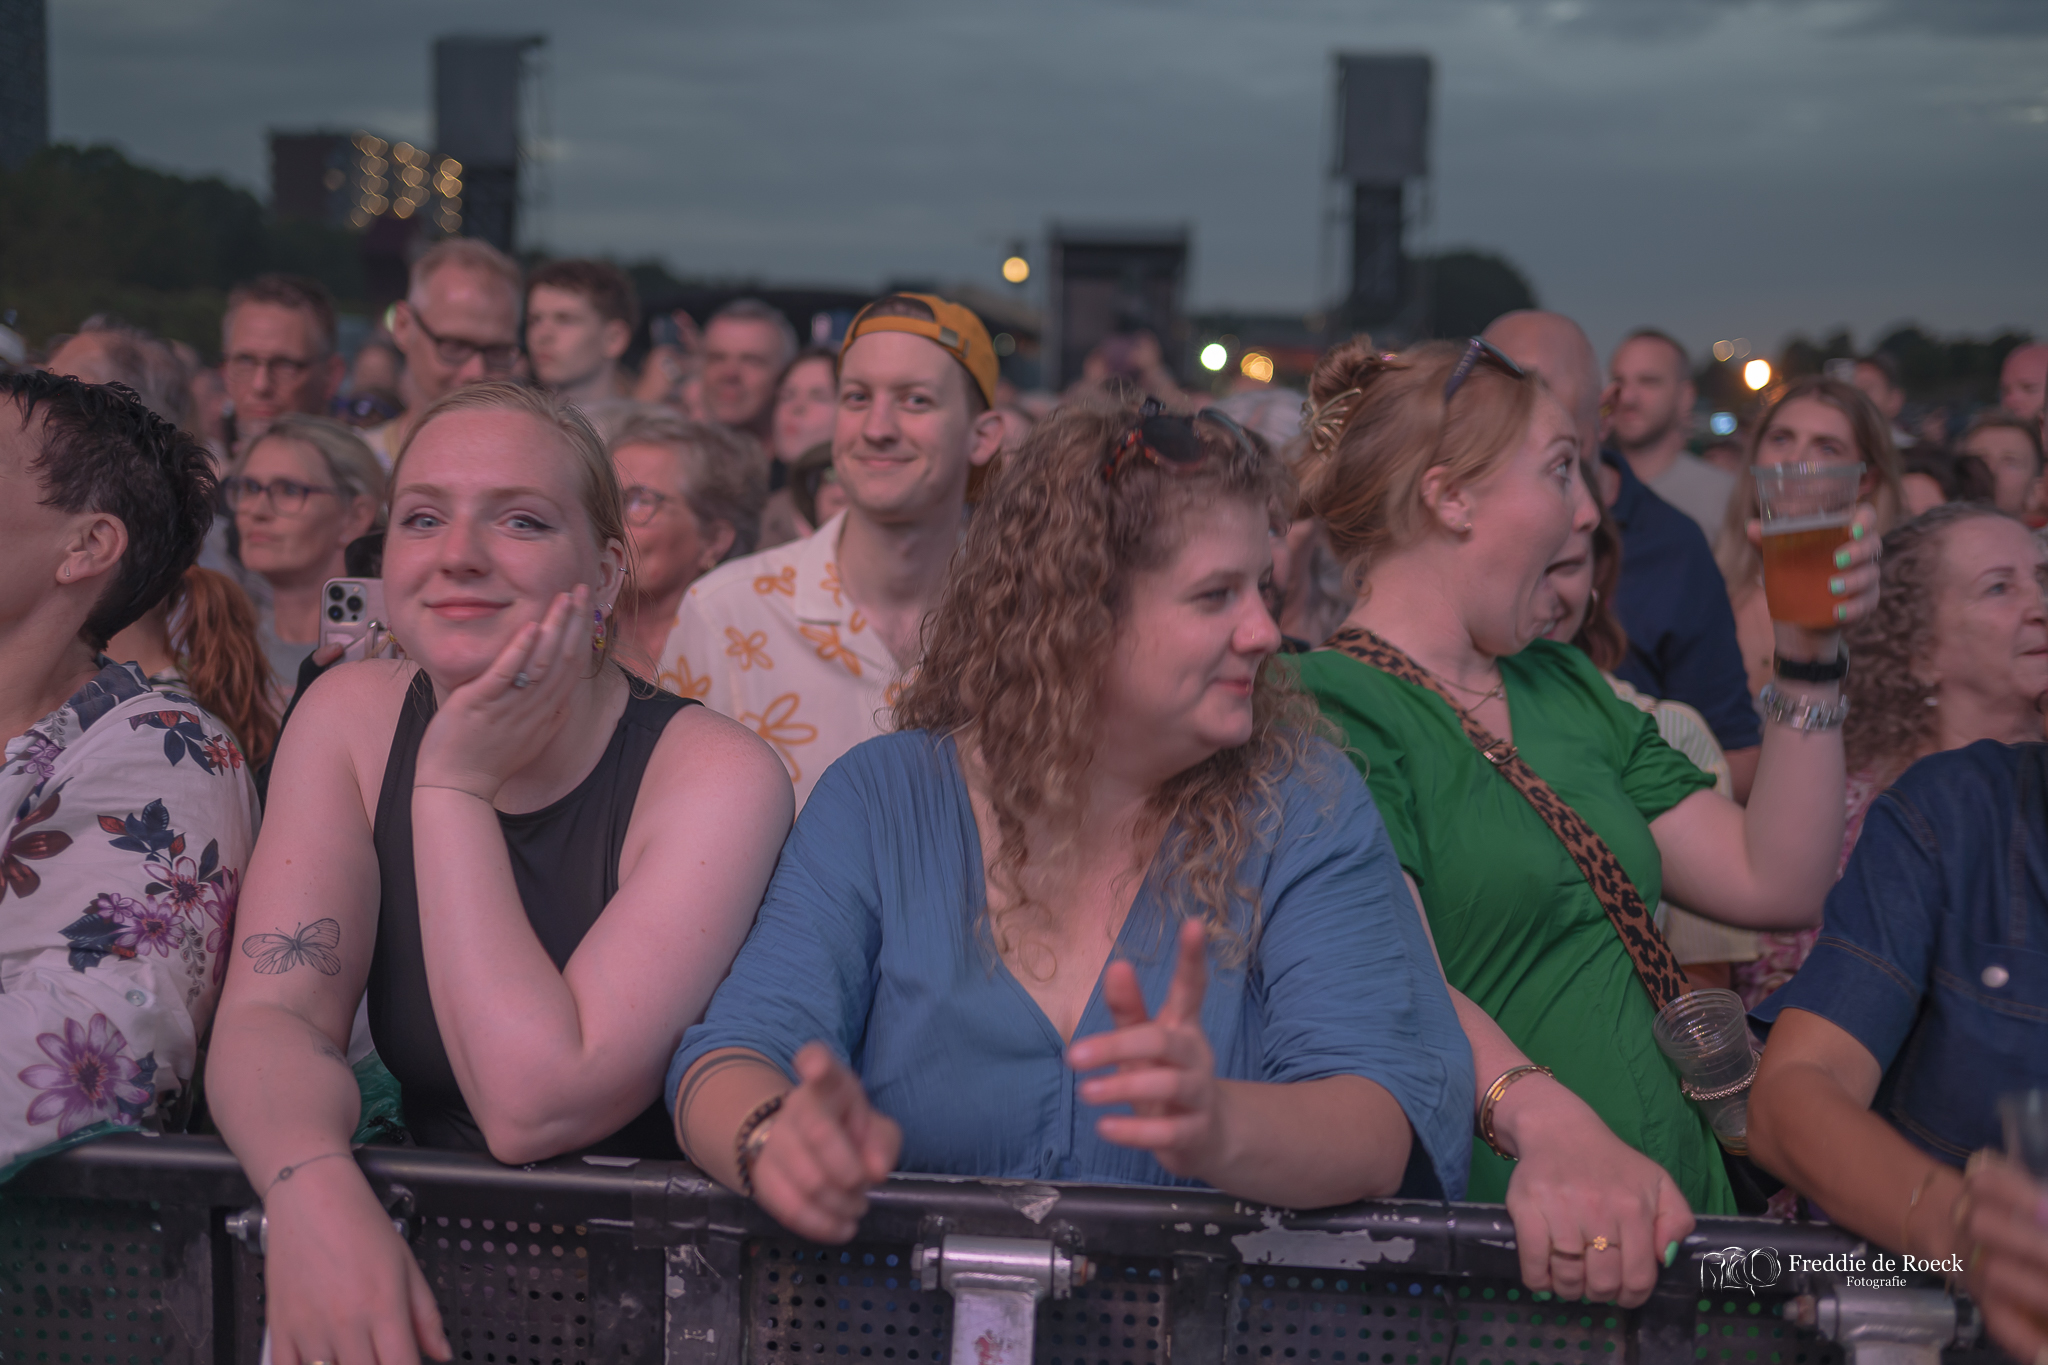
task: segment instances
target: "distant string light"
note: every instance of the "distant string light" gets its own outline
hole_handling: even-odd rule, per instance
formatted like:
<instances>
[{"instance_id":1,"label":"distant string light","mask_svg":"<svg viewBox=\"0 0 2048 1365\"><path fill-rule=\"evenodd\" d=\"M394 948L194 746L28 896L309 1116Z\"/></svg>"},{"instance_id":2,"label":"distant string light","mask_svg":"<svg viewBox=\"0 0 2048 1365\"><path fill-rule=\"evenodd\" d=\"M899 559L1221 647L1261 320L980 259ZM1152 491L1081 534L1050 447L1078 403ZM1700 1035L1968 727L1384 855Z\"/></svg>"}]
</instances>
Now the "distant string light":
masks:
<instances>
[{"instance_id":1,"label":"distant string light","mask_svg":"<svg viewBox=\"0 0 2048 1365\"><path fill-rule=\"evenodd\" d=\"M1228 362L1228 349L1219 342L1211 342L1203 347L1199 354L1199 362L1206 369L1213 372L1221 372Z\"/></svg>"},{"instance_id":2,"label":"distant string light","mask_svg":"<svg viewBox=\"0 0 2048 1365\"><path fill-rule=\"evenodd\" d=\"M1272 381L1275 370L1274 363L1271 358L1260 352L1253 351L1245 354L1240 361L1239 369L1245 377L1263 383Z\"/></svg>"},{"instance_id":3,"label":"distant string light","mask_svg":"<svg viewBox=\"0 0 2048 1365\"><path fill-rule=\"evenodd\" d=\"M1772 377L1772 369L1768 361L1760 358L1749 361L1743 368L1743 379L1746 386L1753 391L1760 391L1770 384Z\"/></svg>"},{"instance_id":4,"label":"distant string light","mask_svg":"<svg viewBox=\"0 0 2048 1365\"><path fill-rule=\"evenodd\" d=\"M1028 261L1020 255L1011 255L1002 262L1001 271L1003 277L1009 284L1018 285L1025 283L1029 279L1031 269Z\"/></svg>"}]
</instances>

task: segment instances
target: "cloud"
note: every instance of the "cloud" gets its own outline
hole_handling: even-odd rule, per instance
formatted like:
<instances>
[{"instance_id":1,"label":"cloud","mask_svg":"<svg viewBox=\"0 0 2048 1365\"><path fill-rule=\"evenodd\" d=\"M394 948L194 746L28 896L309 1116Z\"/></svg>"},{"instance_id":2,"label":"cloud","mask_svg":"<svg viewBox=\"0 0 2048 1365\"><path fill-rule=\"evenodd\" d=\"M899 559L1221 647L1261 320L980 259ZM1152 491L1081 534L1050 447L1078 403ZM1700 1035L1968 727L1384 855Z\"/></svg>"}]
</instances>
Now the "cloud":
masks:
<instances>
[{"instance_id":1,"label":"cloud","mask_svg":"<svg viewBox=\"0 0 2048 1365\"><path fill-rule=\"evenodd\" d=\"M1905 315L1949 331L2012 323L2048 333L2048 293L2035 286L2048 185L2012 168L2039 164L2048 136L2048 5L2038 0L1280 0L1257 7L1217 0L862 0L756 0L743 6L637 0L570 9L536 0L363 0L346 7L221 1L73 0L52 10L56 134L115 141L152 163L266 186L265 129L363 126L416 141L431 138L428 45L437 33L542 31L550 158L539 177L548 195L528 218L536 238L559 250L663 257L678 271L876 287L893 278L987 279L1012 240L1037 241L1048 221L1188 224L1193 234L1192 293L1199 304L1306 311L1342 288L1346 245L1328 213L1341 197L1326 178L1333 53L1342 50L1430 51L1437 63L1433 182L1419 239L1501 251L1528 271L1546 301L1577 313L1602 344L1652 318L1694 341L1849 324L1864 332Z\"/></svg>"}]
</instances>

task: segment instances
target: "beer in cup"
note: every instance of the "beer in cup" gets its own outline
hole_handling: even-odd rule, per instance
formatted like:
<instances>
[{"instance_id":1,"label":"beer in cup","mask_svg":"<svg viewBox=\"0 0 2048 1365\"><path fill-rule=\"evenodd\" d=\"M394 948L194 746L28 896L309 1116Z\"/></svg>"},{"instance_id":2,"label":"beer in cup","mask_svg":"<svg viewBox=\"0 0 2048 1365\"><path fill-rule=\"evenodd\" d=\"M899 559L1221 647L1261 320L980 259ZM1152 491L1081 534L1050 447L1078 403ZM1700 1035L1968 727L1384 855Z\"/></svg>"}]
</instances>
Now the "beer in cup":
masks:
<instances>
[{"instance_id":1,"label":"beer in cup","mask_svg":"<svg viewBox=\"0 0 2048 1365\"><path fill-rule=\"evenodd\" d=\"M1828 585L1838 571L1835 556L1851 539L1851 524L1865 466L1855 463L1762 465L1753 469L1762 525L1762 555L1767 606L1771 620L1819 630L1835 628L1837 600Z\"/></svg>"}]
</instances>

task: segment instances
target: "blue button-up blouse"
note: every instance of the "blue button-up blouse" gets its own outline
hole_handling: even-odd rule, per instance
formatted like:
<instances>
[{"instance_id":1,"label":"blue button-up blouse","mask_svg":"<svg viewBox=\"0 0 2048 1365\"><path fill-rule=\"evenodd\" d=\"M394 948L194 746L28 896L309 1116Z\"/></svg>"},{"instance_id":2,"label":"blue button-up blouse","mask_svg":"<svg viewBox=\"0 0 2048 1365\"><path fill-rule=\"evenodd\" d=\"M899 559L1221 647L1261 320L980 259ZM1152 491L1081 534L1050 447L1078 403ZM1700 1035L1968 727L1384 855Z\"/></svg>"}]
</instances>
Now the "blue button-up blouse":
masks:
<instances>
[{"instance_id":1,"label":"blue button-up blouse","mask_svg":"<svg viewBox=\"0 0 2048 1365\"><path fill-rule=\"evenodd\" d=\"M952 741L916 731L875 738L854 748L823 776L797 819L753 930L702 1023L688 1030L666 1079L671 1104L687 1068L707 1053L732 1046L756 1050L793 1074L793 1055L809 1040L825 1040L863 1080L874 1105L904 1128L903 1170L976 1176L1159 1185L1182 1184L1145 1151L1111 1145L1096 1134L1098 1111L1079 1100L1061 1036L988 944L981 842ZM1320 742L1281 786L1278 812L1240 869L1240 882L1259 890L1259 917L1246 960L1232 967L1213 950L1201 1017L1222 1078L1291 1083L1350 1073L1378 1082L1402 1105L1415 1133L1403 1194L1456 1199L1465 1188L1474 1084L1470 1051L1371 798L1352 766ZM1150 1009L1162 1004L1174 973L1176 916L1155 863L1120 931L1113 954L1134 964ZM1113 1027L1098 984L1079 1022L1077 1038ZM1239 930L1253 930L1251 908L1234 905Z\"/></svg>"},{"instance_id":2,"label":"blue button-up blouse","mask_svg":"<svg viewBox=\"0 0 2048 1365\"><path fill-rule=\"evenodd\" d=\"M1927 1153L1960 1167L1972 1151L2001 1144L1995 1101L2000 1093L2048 1085L2048 744L2006 745L1988 740L1922 759L1874 801L1842 878L1829 896L1822 933L1798 974L1751 1013L1767 1026L1789 1007L1821 1015L1854 1036L1884 1069L1872 1107Z\"/></svg>"}]
</instances>

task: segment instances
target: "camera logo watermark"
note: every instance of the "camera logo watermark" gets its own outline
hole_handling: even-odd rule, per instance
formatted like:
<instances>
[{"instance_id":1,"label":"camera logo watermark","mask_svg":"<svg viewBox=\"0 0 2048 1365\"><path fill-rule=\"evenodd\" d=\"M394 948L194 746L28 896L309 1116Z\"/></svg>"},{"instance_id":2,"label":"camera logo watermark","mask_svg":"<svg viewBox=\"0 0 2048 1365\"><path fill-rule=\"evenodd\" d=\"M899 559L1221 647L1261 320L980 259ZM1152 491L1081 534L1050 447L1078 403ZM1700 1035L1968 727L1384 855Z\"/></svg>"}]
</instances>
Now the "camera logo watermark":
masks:
<instances>
[{"instance_id":1,"label":"camera logo watermark","mask_svg":"<svg viewBox=\"0 0 2048 1365\"><path fill-rule=\"evenodd\" d=\"M1785 1272L1783 1259L1775 1248L1763 1247L1747 1250L1737 1247L1730 1247L1719 1251L1704 1253L1699 1262L1701 1288L1703 1292L1722 1292L1747 1291L1754 1296L1758 1289L1766 1289L1775 1285Z\"/></svg>"}]
</instances>

